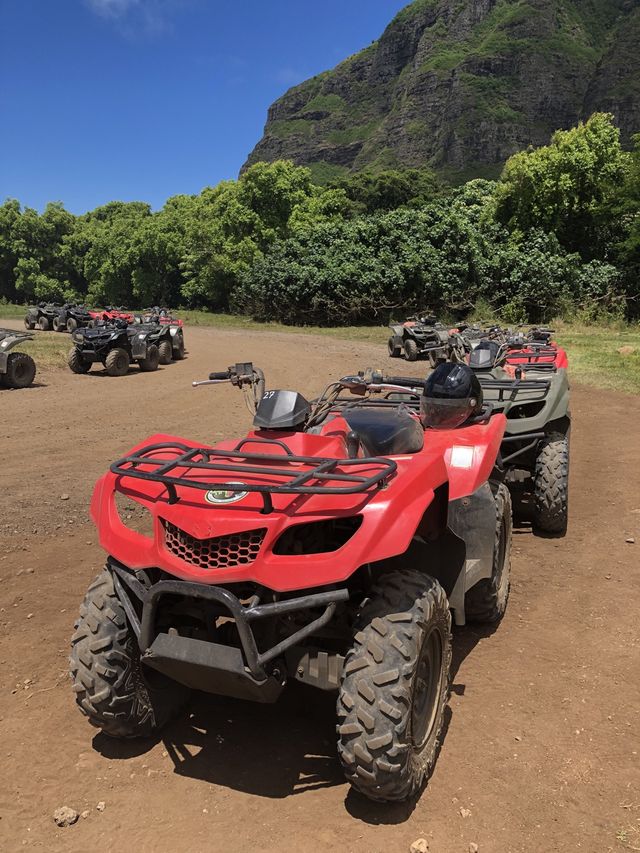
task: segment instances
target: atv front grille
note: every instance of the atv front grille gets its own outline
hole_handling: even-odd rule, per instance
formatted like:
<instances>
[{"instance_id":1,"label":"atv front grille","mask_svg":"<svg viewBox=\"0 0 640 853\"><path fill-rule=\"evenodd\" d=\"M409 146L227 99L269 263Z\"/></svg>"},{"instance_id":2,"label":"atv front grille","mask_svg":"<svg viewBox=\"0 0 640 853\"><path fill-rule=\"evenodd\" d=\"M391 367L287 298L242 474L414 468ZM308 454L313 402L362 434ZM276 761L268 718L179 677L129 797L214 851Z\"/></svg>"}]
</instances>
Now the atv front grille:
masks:
<instances>
[{"instance_id":1,"label":"atv front grille","mask_svg":"<svg viewBox=\"0 0 640 853\"><path fill-rule=\"evenodd\" d=\"M170 552L181 559L200 568L208 570L222 569L251 564L257 557L266 534L266 528L258 529L206 539L196 539L168 521L163 521L165 532L165 545Z\"/></svg>"}]
</instances>

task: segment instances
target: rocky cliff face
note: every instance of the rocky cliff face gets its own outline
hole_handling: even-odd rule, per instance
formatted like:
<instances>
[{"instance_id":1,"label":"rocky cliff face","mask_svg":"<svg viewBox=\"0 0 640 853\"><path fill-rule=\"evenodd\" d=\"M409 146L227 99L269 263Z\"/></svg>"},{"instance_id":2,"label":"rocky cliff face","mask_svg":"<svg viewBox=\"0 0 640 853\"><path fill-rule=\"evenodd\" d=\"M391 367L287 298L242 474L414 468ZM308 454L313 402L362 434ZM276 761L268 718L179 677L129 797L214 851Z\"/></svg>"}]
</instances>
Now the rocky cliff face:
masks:
<instances>
[{"instance_id":1,"label":"rocky cliff face","mask_svg":"<svg viewBox=\"0 0 640 853\"><path fill-rule=\"evenodd\" d=\"M528 146L546 144L553 130L570 127L599 109L615 113L627 143L632 133L640 132L640 0L416 0L398 14L377 42L329 71L292 88L270 108L264 135L245 164L286 158L311 166L317 179L324 180L347 171L405 166L430 166L455 180L494 175L511 154Z\"/></svg>"}]
</instances>

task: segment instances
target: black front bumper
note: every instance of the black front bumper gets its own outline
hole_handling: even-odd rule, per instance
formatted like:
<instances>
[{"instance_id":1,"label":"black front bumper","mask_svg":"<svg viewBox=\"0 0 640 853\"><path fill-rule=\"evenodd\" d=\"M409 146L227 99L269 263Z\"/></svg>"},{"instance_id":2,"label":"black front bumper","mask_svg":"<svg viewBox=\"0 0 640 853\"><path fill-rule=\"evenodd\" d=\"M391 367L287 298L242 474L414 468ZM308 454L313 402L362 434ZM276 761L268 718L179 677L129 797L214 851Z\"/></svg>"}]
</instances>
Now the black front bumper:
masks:
<instances>
[{"instance_id":1,"label":"black front bumper","mask_svg":"<svg viewBox=\"0 0 640 853\"><path fill-rule=\"evenodd\" d=\"M137 640L144 663L186 686L212 693L263 702L272 702L277 699L287 679L286 657L293 652L295 647L331 621L339 603L349 600L349 591L345 588L322 592L262 605L243 605L239 598L226 588L175 580L161 580L148 587L144 586L129 569L110 557L107 565L113 575L115 588ZM155 631L155 624L159 603L163 595L174 595L215 602L234 620L241 648ZM274 617L321 607L325 608L323 613L290 636L263 652L258 650L251 623L256 620ZM142 605L140 618L132 600L132 596Z\"/></svg>"}]
</instances>

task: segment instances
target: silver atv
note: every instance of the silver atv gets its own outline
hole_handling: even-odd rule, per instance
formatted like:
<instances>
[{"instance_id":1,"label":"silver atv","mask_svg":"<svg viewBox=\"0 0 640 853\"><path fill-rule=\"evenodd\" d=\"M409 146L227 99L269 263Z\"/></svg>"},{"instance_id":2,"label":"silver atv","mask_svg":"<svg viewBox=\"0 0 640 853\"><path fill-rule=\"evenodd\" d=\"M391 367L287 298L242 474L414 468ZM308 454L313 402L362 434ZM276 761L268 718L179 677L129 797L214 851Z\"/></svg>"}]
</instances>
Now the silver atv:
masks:
<instances>
[{"instance_id":1,"label":"silver atv","mask_svg":"<svg viewBox=\"0 0 640 853\"><path fill-rule=\"evenodd\" d=\"M16 389L29 387L33 382L36 374L36 366L32 357L24 352L10 352L18 345L33 339L33 335L13 330L0 328L0 387Z\"/></svg>"}]
</instances>

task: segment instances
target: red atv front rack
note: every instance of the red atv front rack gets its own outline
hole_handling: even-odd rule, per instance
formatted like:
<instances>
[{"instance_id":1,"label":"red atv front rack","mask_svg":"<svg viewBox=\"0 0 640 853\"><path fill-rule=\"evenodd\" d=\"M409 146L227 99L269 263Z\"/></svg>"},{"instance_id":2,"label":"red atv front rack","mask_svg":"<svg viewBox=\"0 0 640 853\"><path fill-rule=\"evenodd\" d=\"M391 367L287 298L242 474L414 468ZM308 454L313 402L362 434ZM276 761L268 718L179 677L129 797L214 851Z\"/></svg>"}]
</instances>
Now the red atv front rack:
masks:
<instances>
[{"instance_id":1,"label":"red atv front rack","mask_svg":"<svg viewBox=\"0 0 640 853\"><path fill-rule=\"evenodd\" d=\"M167 489L170 505L179 502L177 487L197 489L202 491L219 490L234 492L255 492L261 494L263 501L262 515L273 512L272 494L347 495L379 490L397 470L396 462L385 458L328 458L296 456L283 441L263 438L243 439L233 450L192 447L176 442L149 445L113 463L110 469L115 475L160 483ZM259 475L277 479L274 483L224 482L175 473L179 469L215 475L226 474L233 476ZM242 452L241 448L248 443L262 443L280 447L285 453ZM292 470L291 465L303 466L305 470Z\"/></svg>"}]
</instances>

